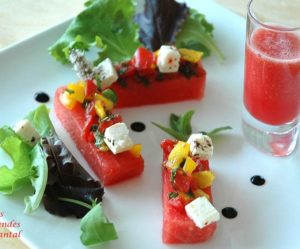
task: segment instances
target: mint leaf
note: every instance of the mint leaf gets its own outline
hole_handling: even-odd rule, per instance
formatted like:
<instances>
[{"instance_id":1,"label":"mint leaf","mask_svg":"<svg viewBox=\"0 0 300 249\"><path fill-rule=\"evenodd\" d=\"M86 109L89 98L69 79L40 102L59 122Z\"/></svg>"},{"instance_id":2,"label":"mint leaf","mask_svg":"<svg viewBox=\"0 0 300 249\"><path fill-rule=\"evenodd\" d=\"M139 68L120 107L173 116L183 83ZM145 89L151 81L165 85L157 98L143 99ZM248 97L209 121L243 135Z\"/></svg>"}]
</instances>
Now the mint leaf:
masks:
<instances>
[{"instance_id":1,"label":"mint leaf","mask_svg":"<svg viewBox=\"0 0 300 249\"><path fill-rule=\"evenodd\" d=\"M226 130L230 130L233 128L230 126L225 126L217 128L216 128L206 134L211 137L211 138L216 136L219 133Z\"/></svg>"},{"instance_id":2,"label":"mint leaf","mask_svg":"<svg viewBox=\"0 0 300 249\"><path fill-rule=\"evenodd\" d=\"M101 204L98 204L91 209L82 219L80 223L80 228L82 232L80 238L83 245L88 246L96 245L104 242L112 240L116 240L118 237L115 229L113 224L109 222L109 221L104 214Z\"/></svg>"},{"instance_id":3,"label":"mint leaf","mask_svg":"<svg viewBox=\"0 0 300 249\"><path fill-rule=\"evenodd\" d=\"M179 126L179 132L180 132L188 136L191 135L192 132L191 119L195 111L191 110L189 111L188 111L181 116L180 115L178 120Z\"/></svg>"},{"instance_id":4,"label":"mint leaf","mask_svg":"<svg viewBox=\"0 0 300 249\"><path fill-rule=\"evenodd\" d=\"M154 122L151 122L151 123L167 133L173 137L177 139L182 141L186 141L188 139L188 135L187 137L186 135L179 132L171 128L165 127L161 125Z\"/></svg>"},{"instance_id":5,"label":"mint leaf","mask_svg":"<svg viewBox=\"0 0 300 249\"><path fill-rule=\"evenodd\" d=\"M177 115L173 113L170 115L169 122L170 128L168 127L163 126L154 122L151 122L151 123L178 140L185 141L187 141L192 132L191 120L195 110L191 110L186 112L182 115ZM200 133L206 134L211 137L215 137L217 135L222 131L232 129L230 126L225 126L214 129L208 133L204 131Z\"/></svg>"}]
</instances>

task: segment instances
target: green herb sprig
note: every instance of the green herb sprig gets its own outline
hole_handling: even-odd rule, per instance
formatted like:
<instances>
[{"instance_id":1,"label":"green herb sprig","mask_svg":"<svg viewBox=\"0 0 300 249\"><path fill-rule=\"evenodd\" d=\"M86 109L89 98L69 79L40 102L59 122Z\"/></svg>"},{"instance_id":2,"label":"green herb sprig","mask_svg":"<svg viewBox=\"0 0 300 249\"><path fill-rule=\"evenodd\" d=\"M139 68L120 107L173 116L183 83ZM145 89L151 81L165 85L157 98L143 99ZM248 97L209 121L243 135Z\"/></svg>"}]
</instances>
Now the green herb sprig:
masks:
<instances>
[{"instance_id":1,"label":"green herb sprig","mask_svg":"<svg viewBox=\"0 0 300 249\"><path fill-rule=\"evenodd\" d=\"M192 129L191 120L194 113L194 110L190 110L181 115L177 115L173 113L170 115L169 122L169 127L164 126L154 122L151 123L170 135L176 139L183 141L187 141L189 137L192 133ZM212 138L216 137L219 133L223 131L232 129L232 127L230 126L224 126L213 129L209 132L200 132L206 134Z\"/></svg>"}]
</instances>

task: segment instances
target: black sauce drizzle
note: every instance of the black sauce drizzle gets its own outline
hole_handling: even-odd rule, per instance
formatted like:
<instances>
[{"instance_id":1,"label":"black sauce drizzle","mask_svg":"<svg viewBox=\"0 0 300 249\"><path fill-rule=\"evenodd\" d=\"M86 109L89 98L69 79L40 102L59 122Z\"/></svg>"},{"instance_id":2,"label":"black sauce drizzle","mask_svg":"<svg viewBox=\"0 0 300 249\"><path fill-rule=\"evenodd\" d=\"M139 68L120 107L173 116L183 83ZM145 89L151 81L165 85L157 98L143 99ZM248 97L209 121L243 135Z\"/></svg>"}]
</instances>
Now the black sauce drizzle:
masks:
<instances>
[{"instance_id":1,"label":"black sauce drizzle","mask_svg":"<svg viewBox=\"0 0 300 249\"><path fill-rule=\"evenodd\" d=\"M140 122L133 122L130 126L133 131L137 132L141 132L145 130L146 129L146 125L144 123Z\"/></svg>"},{"instance_id":2,"label":"black sauce drizzle","mask_svg":"<svg viewBox=\"0 0 300 249\"><path fill-rule=\"evenodd\" d=\"M226 207L222 209L222 214L225 218L232 219L236 217L237 217L238 213L236 209L231 207Z\"/></svg>"},{"instance_id":3,"label":"black sauce drizzle","mask_svg":"<svg viewBox=\"0 0 300 249\"><path fill-rule=\"evenodd\" d=\"M258 186L261 186L265 184L265 179L262 177L258 175L254 175L256 176L252 176L250 179L251 183Z\"/></svg>"},{"instance_id":4,"label":"black sauce drizzle","mask_svg":"<svg viewBox=\"0 0 300 249\"><path fill-rule=\"evenodd\" d=\"M44 103L48 102L50 99L49 95L44 92L38 92L36 93L35 93L34 97L37 102Z\"/></svg>"}]
</instances>

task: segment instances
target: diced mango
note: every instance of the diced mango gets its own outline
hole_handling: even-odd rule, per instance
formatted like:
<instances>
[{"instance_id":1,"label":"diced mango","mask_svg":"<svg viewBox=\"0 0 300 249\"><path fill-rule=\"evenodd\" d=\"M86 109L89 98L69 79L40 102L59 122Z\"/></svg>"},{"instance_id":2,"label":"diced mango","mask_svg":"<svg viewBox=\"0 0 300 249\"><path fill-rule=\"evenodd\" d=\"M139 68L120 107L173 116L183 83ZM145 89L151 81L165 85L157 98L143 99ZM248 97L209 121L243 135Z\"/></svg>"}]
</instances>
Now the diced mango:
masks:
<instances>
[{"instance_id":1,"label":"diced mango","mask_svg":"<svg viewBox=\"0 0 300 249\"><path fill-rule=\"evenodd\" d=\"M194 162L192 158L188 156L186 159L185 163L183 167L183 171L188 174L192 174L192 173L195 169L197 167L197 163L195 161Z\"/></svg>"},{"instance_id":2,"label":"diced mango","mask_svg":"<svg viewBox=\"0 0 300 249\"><path fill-rule=\"evenodd\" d=\"M190 145L187 143L180 141L174 146L168 157L168 159L167 166L170 168L178 168L182 162L186 159L189 154L189 149Z\"/></svg>"},{"instance_id":3,"label":"diced mango","mask_svg":"<svg viewBox=\"0 0 300 249\"><path fill-rule=\"evenodd\" d=\"M209 200L210 200L210 196L202 190L201 189L197 189L193 191L194 197L196 198L204 196L205 197Z\"/></svg>"},{"instance_id":4,"label":"diced mango","mask_svg":"<svg viewBox=\"0 0 300 249\"><path fill-rule=\"evenodd\" d=\"M81 103L83 103L85 96L85 82L81 81L78 82L74 84L75 83L72 83L68 84L67 87L66 92L68 92L70 96L70 98Z\"/></svg>"},{"instance_id":5,"label":"diced mango","mask_svg":"<svg viewBox=\"0 0 300 249\"><path fill-rule=\"evenodd\" d=\"M59 97L61 103L67 108L71 110L72 109L73 109L76 103L76 101L74 99L70 98L70 94L67 92L65 91L61 93Z\"/></svg>"},{"instance_id":6,"label":"diced mango","mask_svg":"<svg viewBox=\"0 0 300 249\"><path fill-rule=\"evenodd\" d=\"M131 149L128 151L135 157L139 157L141 154L142 149L142 145L140 144L137 144L133 145Z\"/></svg>"},{"instance_id":7,"label":"diced mango","mask_svg":"<svg viewBox=\"0 0 300 249\"><path fill-rule=\"evenodd\" d=\"M103 106L101 101L100 100L96 100L95 103L95 109L98 116L102 119L106 117L106 112Z\"/></svg>"},{"instance_id":8,"label":"diced mango","mask_svg":"<svg viewBox=\"0 0 300 249\"><path fill-rule=\"evenodd\" d=\"M104 143L100 145L102 146L99 147L99 150L104 152L109 151L109 147Z\"/></svg>"},{"instance_id":9,"label":"diced mango","mask_svg":"<svg viewBox=\"0 0 300 249\"><path fill-rule=\"evenodd\" d=\"M184 205L186 205L192 201L194 199L193 196L192 196L189 194L183 192L179 192L179 196Z\"/></svg>"},{"instance_id":10,"label":"diced mango","mask_svg":"<svg viewBox=\"0 0 300 249\"><path fill-rule=\"evenodd\" d=\"M95 93L97 94L95 94L95 99L98 100L100 100L105 108L106 110L111 111L113 109L114 103L109 99L100 94Z\"/></svg>"},{"instance_id":11,"label":"diced mango","mask_svg":"<svg viewBox=\"0 0 300 249\"><path fill-rule=\"evenodd\" d=\"M183 59L190 62L195 63L199 62L201 59L203 55L203 53L199 51L198 51L184 48L180 48L178 49L182 59Z\"/></svg>"},{"instance_id":12,"label":"diced mango","mask_svg":"<svg viewBox=\"0 0 300 249\"><path fill-rule=\"evenodd\" d=\"M202 189L207 187L211 186L215 178L214 174L210 171L202 171L200 172L194 173L192 174L193 180L195 180L197 183L198 187Z\"/></svg>"}]
</instances>

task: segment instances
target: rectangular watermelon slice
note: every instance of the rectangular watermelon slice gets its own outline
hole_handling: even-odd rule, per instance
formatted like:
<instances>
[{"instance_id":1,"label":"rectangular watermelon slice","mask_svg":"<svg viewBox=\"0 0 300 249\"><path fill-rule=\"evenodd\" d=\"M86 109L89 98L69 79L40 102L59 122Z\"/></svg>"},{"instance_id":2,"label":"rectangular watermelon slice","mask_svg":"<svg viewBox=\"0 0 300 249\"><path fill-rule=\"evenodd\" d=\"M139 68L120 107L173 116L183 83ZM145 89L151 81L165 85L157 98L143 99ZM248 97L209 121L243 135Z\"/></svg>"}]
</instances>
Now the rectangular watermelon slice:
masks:
<instances>
[{"instance_id":1,"label":"rectangular watermelon slice","mask_svg":"<svg viewBox=\"0 0 300 249\"><path fill-rule=\"evenodd\" d=\"M105 186L111 185L139 175L143 172L144 166L144 161L142 156L135 156L130 151L125 151L114 155L111 151L101 151L96 147L94 143L87 142L82 135L84 124L85 126L86 118L85 109L79 104L75 105L73 109L71 110L67 108L61 103L60 98L61 93L65 91L65 87L61 87L56 91L54 101L54 111L57 118L68 133L87 162L98 177Z\"/></svg>"},{"instance_id":2,"label":"rectangular watermelon slice","mask_svg":"<svg viewBox=\"0 0 300 249\"><path fill-rule=\"evenodd\" d=\"M170 244L181 243L194 243L203 242L211 238L216 230L216 221L202 228L197 227L194 222L188 217L184 208L184 205L192 201L194 197L190 197L191 194L183 194L181 193L177 196L172 196L178 189L191 192L193 188L193 179L186 175L181 175L175 176L175 182L171 184L172 172L166 165L170 153L177 141L171 140L164 140L161 144L163 151L162 178L162 186L163 222L162 238L164 243ZM203 171L209 171L209 164L207 160L203 161L197 161L197 167L196 171L200 172ZM203 189L199 191L208 197L212 202L211 187L207 187Z\"/></svg>"},{"instance_id":3,"label":"rectangular watermelon slice","mask_svg":"<svg viewBox=\"0 0 300 249\"><path fill-rule=\"evenodd\" d=\"M191 65L193 69L192 75L188 75L183 71L175 73L163 74L157 74L153 73L146 76L140 75L134 72L127 77L120 76L119 80L109 87L118 94L118 102L116 106L120 108L125 107L130 107L146 105L167 103L172 102L176 102L188 100L201 100L204 96L206 73L200 62L199 63Z\"/></svg>"}]
</instances>

